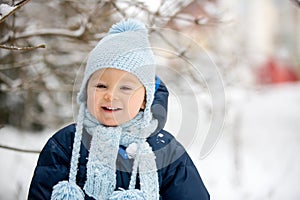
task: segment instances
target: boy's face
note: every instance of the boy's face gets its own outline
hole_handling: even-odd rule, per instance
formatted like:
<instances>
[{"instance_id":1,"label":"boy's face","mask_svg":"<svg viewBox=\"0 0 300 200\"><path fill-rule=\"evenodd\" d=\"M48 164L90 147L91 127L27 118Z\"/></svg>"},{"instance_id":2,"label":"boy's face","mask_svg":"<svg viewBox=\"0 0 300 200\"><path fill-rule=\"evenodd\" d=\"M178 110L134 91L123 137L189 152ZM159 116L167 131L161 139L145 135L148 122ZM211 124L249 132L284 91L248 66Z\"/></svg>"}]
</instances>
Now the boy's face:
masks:
<instances>
[{"instance_id":1,"label":"boy's face","mask_svg":"<svg viewBox=\"0 0 300 200\"><path fill-rule=\"evenodd\" d=\"M91 77L88 82L87 91L87 106L90 113L102 124L108 126L116 126L124 123L132 119L137 115L140 110L145 108L145 89L141 82L139 81L137 77L125 71L112 68L107 68L96 71Z\"/></svg>"}]
</instances>

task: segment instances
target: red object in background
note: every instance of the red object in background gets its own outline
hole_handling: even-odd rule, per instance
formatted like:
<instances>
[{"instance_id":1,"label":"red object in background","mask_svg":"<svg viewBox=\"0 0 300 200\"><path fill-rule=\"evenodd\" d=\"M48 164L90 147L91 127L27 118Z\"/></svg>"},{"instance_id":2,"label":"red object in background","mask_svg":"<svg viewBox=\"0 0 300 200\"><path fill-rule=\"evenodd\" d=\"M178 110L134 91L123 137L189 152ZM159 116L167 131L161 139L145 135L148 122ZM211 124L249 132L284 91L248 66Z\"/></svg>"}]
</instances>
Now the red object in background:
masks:
<instances>
[{"instance_id":1,"label":"red object in background","mask_svg":"<svg viewBox=\"0 0 300 200\"><path fill-rule=\"evenodd\" d=\"M291 66L284 64L277 60L273 58L271 58L267 60L267 62L260 66L257 73L258 83L261 84L272 84L288 82L293 82L298 81L298 78L296 70Z\"/></svg>"}]
</instances>

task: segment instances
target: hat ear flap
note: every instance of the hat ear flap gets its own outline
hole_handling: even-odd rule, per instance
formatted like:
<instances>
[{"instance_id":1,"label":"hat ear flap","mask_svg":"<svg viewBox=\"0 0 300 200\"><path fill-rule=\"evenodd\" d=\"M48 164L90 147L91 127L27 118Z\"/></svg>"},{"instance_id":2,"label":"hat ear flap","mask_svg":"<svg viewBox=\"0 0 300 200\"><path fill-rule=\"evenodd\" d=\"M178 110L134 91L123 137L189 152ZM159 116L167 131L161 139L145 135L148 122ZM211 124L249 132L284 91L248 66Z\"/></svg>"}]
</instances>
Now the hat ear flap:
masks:
<instances>
[{"instance_id":1,"label":"hat ear flap","mask_svg":"<svg viewBox=\"0 0 300 200\"><path fill-rule=\"evenodd\" d=\"M80 149L82 136L83 124L85 105L84 103L81 103L80 106L77 123L75 136L73 144L73 148L72 153L70 170L69 177L69 181L61 181L56 184L53 188L52 194L51 196L51 200L59 200L63 199L72 200L84 200L84 193L80 187L76 184L76 179L78 168L78 162L80 154Z\"/></svg>"}]
</instances>

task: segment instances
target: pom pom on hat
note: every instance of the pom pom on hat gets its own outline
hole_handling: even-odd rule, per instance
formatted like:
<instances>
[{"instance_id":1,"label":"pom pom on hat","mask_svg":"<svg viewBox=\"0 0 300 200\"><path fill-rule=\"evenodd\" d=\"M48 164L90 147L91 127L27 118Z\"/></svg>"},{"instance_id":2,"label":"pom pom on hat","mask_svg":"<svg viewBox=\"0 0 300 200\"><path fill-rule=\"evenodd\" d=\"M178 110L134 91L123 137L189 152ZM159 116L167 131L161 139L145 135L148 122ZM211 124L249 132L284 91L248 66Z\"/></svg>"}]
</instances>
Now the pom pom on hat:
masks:
<instances>
[{"instance_id":1,"label":"pom pom on hat","mask_svg":"<svg viewBox=\"0 0 300 200\"><path fill-rule=\"evenodd\" d=\"M129 31L140 32L146 33L148 32L144 24L139 21L133 19L129 19L127 20L123 20L120 22L113 25L110 29L108 33L109 34L116 34Z\"/></svg>"}]
</instances>

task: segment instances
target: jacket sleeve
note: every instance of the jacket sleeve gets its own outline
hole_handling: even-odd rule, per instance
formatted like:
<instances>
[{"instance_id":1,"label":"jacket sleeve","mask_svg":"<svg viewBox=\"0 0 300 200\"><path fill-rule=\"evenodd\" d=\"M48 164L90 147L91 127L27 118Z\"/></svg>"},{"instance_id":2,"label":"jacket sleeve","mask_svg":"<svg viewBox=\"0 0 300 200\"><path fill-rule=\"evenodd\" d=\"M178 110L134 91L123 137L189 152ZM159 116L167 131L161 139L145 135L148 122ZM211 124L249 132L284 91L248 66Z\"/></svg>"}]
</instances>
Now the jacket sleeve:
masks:
<instances>
[{"instance_id":1,"label":"jacket sleeve","mask_svg":"<svg viewBox=\"0 0 300 200\"><path fill-rule=\"evenodd\" d=\"M167 175L164 179L162 188L161 189L161 196L163 200L183 199L190 200L209 200L210 196L197 170L191 159L187 153L184 153L179 160L173 163L171 168L168 169Z\"/></svg>"},{"instance_id":2,"label":"jacket sleeve","mask_svg":"<svg viewBox=\"0 0 300 200\"><path fill-rule=\"evenodd\" d=\"M51 138L50 138L44 147L40 154L37 165L34 172L29 191L28 198L29 200L46 199L44 200L50 199L52 191L52 187L60 181L68 179L69 163L70 163L68 154L68 150L61 145L58 141L56 137L63 133L60 133ZM66 137L63 137L62 140L66 139Z\"/></svg>"}]
</instances>

